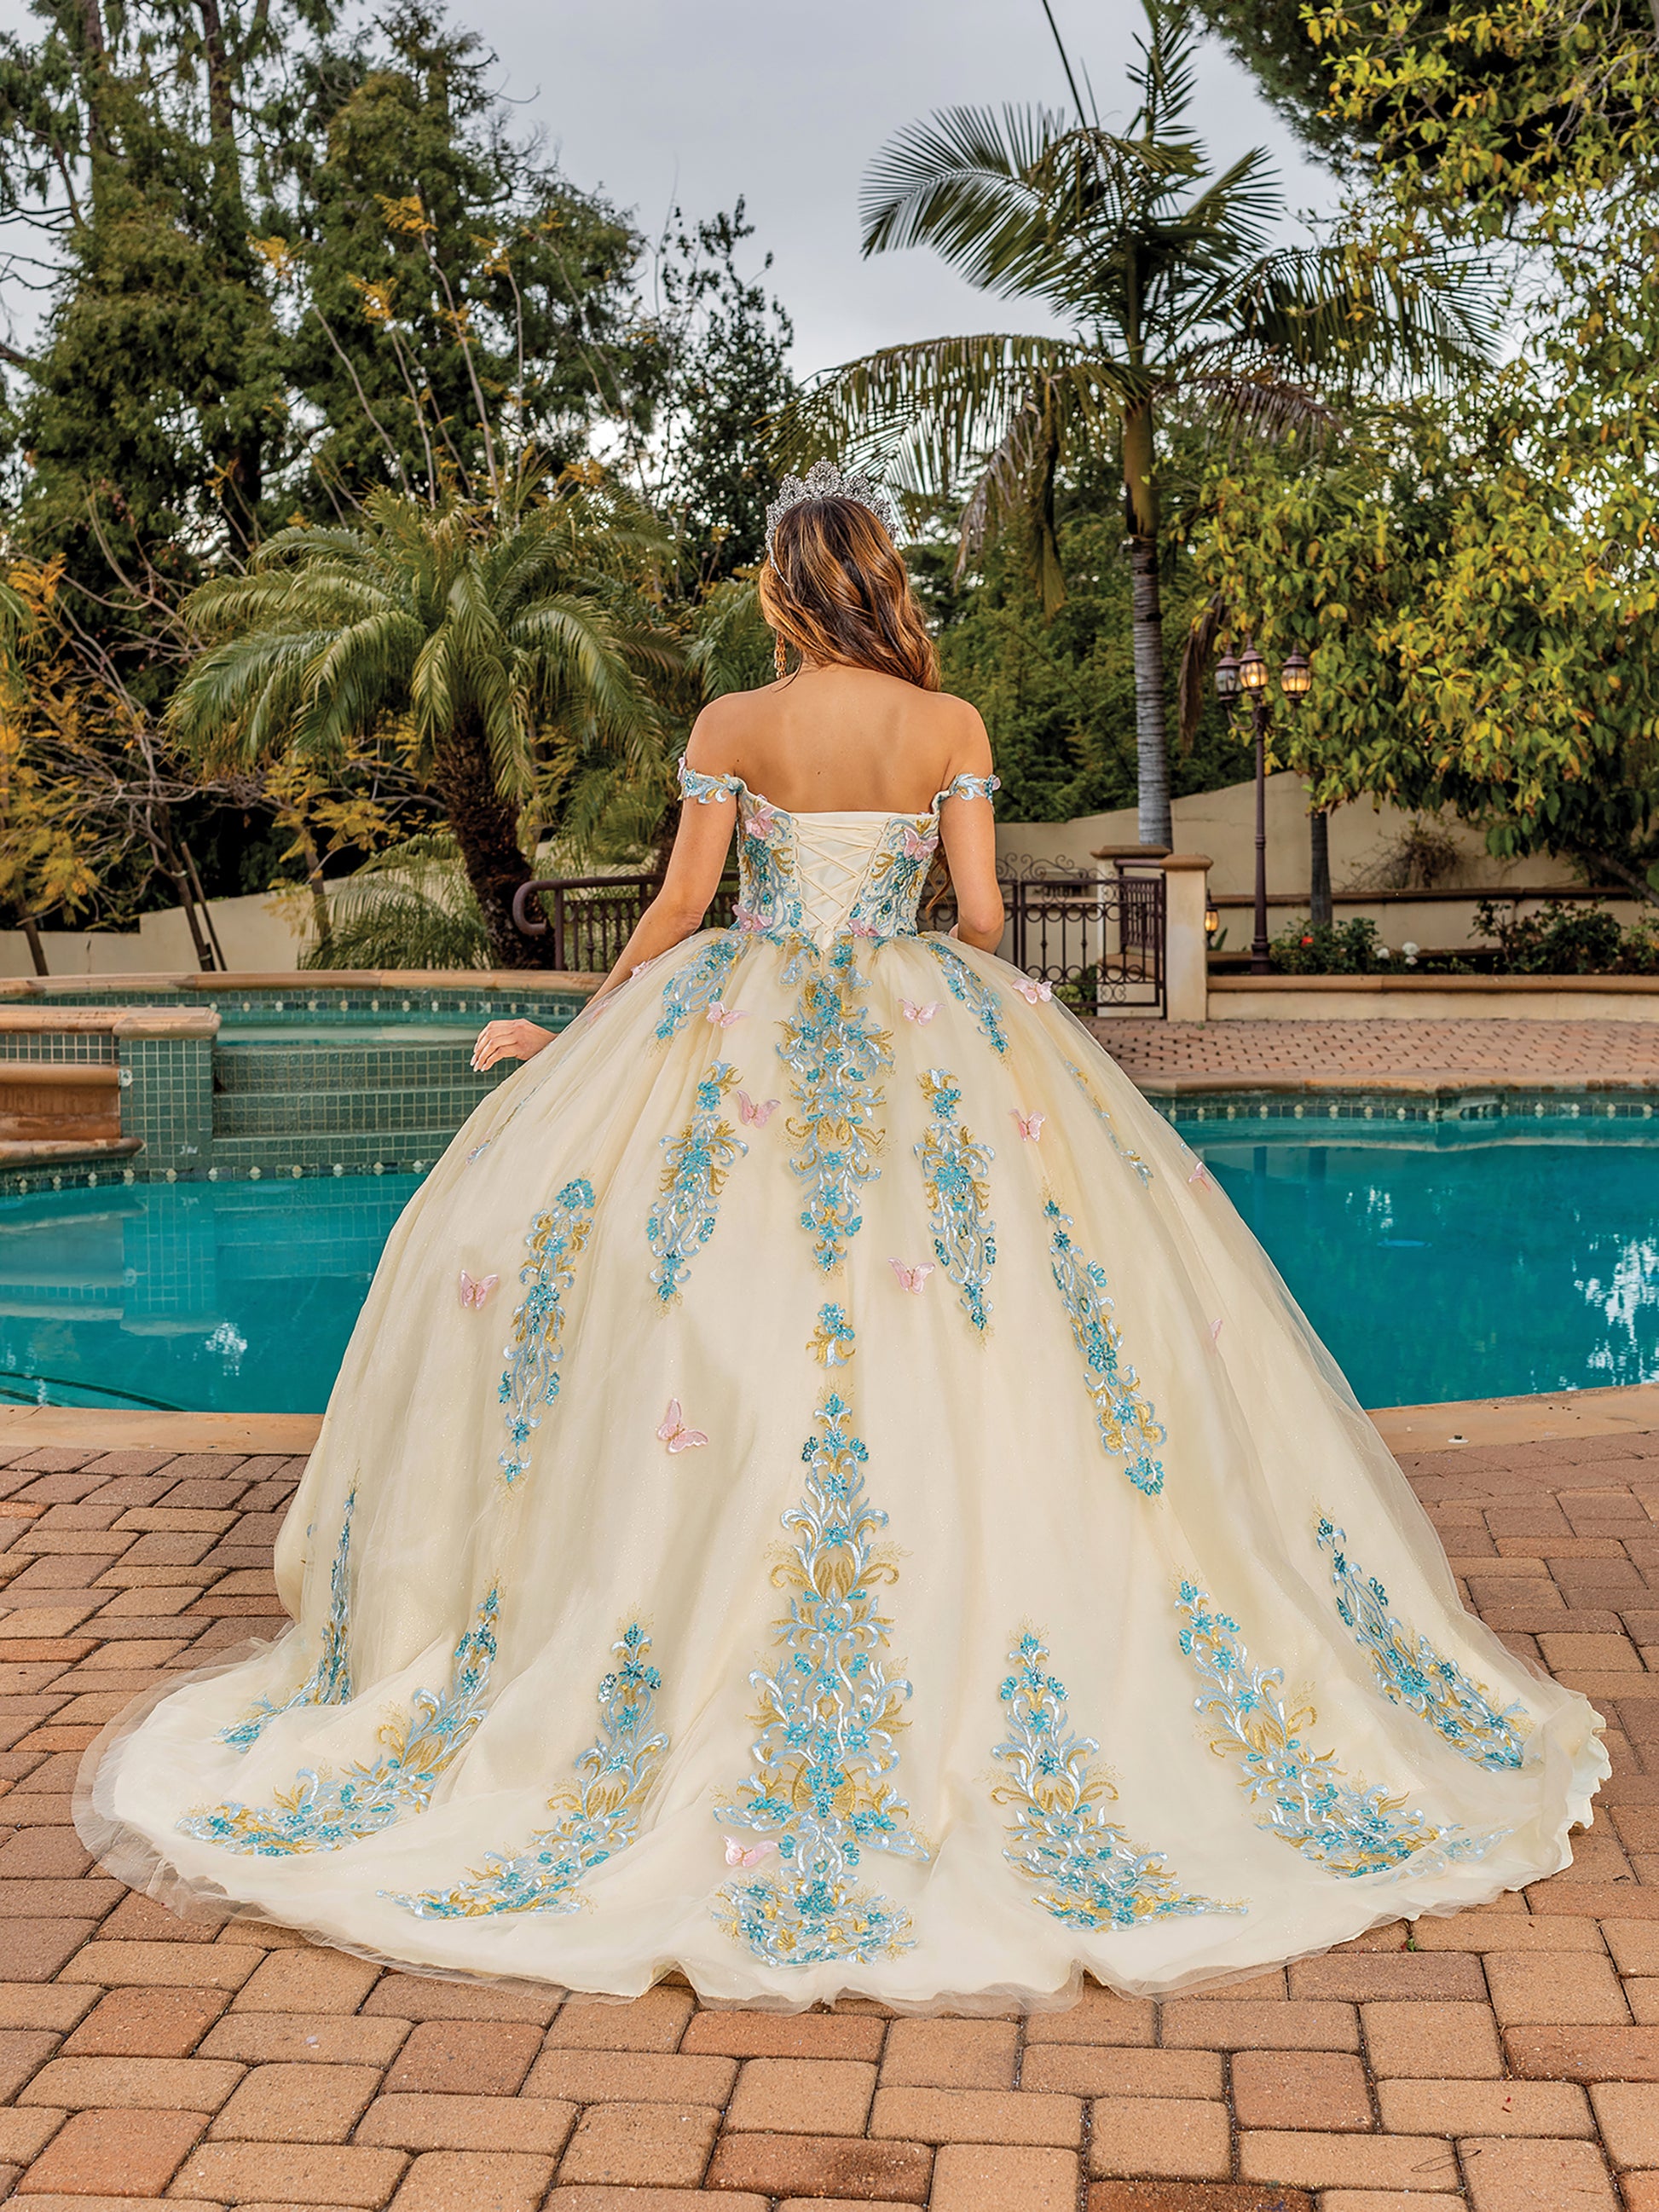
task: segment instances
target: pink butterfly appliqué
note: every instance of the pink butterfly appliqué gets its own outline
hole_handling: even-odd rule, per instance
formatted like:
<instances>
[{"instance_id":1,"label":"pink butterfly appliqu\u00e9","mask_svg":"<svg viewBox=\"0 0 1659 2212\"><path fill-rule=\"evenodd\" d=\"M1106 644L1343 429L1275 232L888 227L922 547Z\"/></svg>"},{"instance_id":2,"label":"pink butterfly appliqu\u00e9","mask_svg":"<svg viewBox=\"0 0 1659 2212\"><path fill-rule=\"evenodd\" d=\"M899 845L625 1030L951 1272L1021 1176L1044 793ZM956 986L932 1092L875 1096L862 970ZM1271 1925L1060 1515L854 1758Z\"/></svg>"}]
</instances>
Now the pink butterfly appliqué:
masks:
<instances>
[{"instance_id":1,"label":"pink butterfly appliqu\u00e9","mask_svg":"<svg viewBox=\"0 0 1659 2212\"><path fill-rule=\"evenodd\" d=\"M1212 1181L1206 1164L1200 1159L1186 1180L1190 1184L1210 1184Z\"/></svg>"},{"instance_id":2,"label":"pink butterfly appliqu\u00e9","mask_svg":"<svg viewBox=\"0 0 1659 2212\"><path fill-rule=\"evenodd\" d=\"M1019 994L1033 1006L1051 1000L1053 996L1053 986L1049 981L1029 980L1014 986Z\"/></svg>"},{"instance_id":3,"label":"pink butterfly appliqu\u00e9","mask_svg":"<svg viewBox=\"0 0 1659 2212\"><path fill-rule=\"evenodd\" d=\"M932 1021L939 1010L941 1002L934 1001L918 1003L904 999L901 1000L904 1018L920 1026L925 1026Z\"/></svg>"},{"instance_id":4,"label":"pink butterfly appliqu\u00e9","mask_svg":"<svg viewBox=\"0 0 1659 2212\"><path fill-rule=\"evenodd\" d=\"M1023 1140L1039 1143L1047 1117L1038 1110L1027 1114L1018 1108L1011 1109Z\"/></svg>"},{"instance_id":5,"label":"pink butterfly appliqu\u00e9","mask_svg":"<svg viewBox=\"0 0 1659 2212\"><path fill-rule=\"evenodd\" d=\"M772 1098L761 1103L752 1100L745 1091L740 1089L737 1094L739 1115L743 1125L764 1127L781 1103L777 1098Z\"/></svg>"},{"instance_id":6,"label":"pink butterfly appliqu\u00e9","mask_svg":"<svg viewBox=\"0 0 1659 2212\"><path fill-rule=\"evenodd\" d=\"M705 1018L709 1024L725 1029L748 1017L744 1010L728 1008L723 1001L716 1000L707 1008Z\"/></svg>"},{"instance_id":7,"label":"pink butterfly appliqu\u00e9","mask_svg":"<svg viewBox=\"0 0 1659 2212\"><path fill-rule=\"evenodd\" d=\"M937 836L921 835L906 824L901 830L901 846L905 857L914 860L919 860L930 857L938 845Z\"/></svg>"},{"instance_id":8,"label":"pink butterfly appliqu\u00e9","mask_svg":"<svg viewBox=\"0 0 1659 2212\"><path fill-rule=\"evenodd\" d=\"M751 1868L761 1863L765 1857L777 1851L778 1846L769 1840L764 1840L747 1849L738 1838L728 1836L724 1838L726 1863L732 1867Z\"/></svg>"},{"instance_id":9,"label":"pink butterfly appliqu\u00e9","mask_svg":"<svg viewBox=\"0 0 1659 2212\"><path fill-rule=\"evenodd\" d=\"M671 1455L706 1445L709 1440L706 1433L687 1425L683 1419L681 1405L677 1397L669 1401L664 1421L658 1426L656 1433Z\"/></svg>"},{"instance_id":10,"label":"pink butterfly appliqu\u00e9","mask_svg":"<svg viewBox=\"0 0 1659 2212\"><path fill-rule=\"evenodd\" d=\"M920 1295L924 1289L926 1281L934 1270L933 1263L921 1262L911 1267L896 1257L889 1261L903 1289L912 1294Z\"/></svg>"},{"instance_id":11,"label":"pink butterfly appliqu\u00e9","mask_svg":"<svg viewBox=\"0 0 1659 2212\"><path fill-rule=\"evenodd\" d=\"M482 1310L499 1282L500 1275L495 1273L482 1278L474 1278L465 1268L459 1270L459 1302L463 1310Z\"/></svg>"}]
</instances>

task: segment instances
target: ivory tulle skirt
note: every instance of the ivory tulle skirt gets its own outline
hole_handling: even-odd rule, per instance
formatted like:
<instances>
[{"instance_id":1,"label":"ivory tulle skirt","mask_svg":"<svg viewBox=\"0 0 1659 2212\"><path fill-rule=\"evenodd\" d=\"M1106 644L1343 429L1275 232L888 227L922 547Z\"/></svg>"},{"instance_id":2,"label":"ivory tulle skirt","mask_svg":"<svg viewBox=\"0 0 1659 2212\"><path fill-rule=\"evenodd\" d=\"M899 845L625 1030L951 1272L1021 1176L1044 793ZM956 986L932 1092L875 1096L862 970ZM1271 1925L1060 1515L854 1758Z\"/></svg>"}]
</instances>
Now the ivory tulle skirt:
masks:
<instances>
[{"instance_id":1,"label":"ivory tulle skirt","mask_svg":"<svg viewBox=\"0 0 1659 2212\"><path fill-rule=\"evenodd\" d=\"M1079 1023L1000 961L927 936L793 948L727 932L694 937L582 1019L487 1100L410 1204L389 1241L276 1556L289 1635L124 1714L88 1756L77 1818L86 1841L122 1877L187 1910L251 1914L429 1972L526 1978L625 1996L679 1968L707 2000L794 2008L860 1991L900 2008L1064 2002L1085 1972L1127 1993L1160 1993L1248 1973L1401 1916L1454 1912L1559 1869L1607 1764L1591 1708L1515 1656L1460 1608L1442 1549L1371 1425L1223 1192Z\"/></svg>"}]
</instances>

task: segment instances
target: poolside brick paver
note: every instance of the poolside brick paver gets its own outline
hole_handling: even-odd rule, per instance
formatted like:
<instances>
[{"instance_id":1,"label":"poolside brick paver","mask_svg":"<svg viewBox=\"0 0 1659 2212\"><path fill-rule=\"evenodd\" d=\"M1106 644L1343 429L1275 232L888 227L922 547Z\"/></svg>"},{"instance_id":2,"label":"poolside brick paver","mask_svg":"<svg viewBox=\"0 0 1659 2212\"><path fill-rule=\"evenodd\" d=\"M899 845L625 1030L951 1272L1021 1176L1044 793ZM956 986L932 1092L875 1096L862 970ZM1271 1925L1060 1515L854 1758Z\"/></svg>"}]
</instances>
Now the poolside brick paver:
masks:
<instances>
[{"instance_id":1,"label":"poolside brick paver","mask_svg":"<svg viewBox=\"0 0 1659 2212\"><path fill-rule=\"evenodd\" d=\"M1214 1020L1200 1024L1109 1018L1089 1024L1125 1072L1152 1088L1295 1085L1389 1089L1480 1084L1512 1087L1659 1087L1659 1024L1634 1020Z\"/></svg>"},{"instance_id":2,"label":"poolside brick paver","mask_svg":"<svg viewBox=\"0 0 1659 2212\"><path fill-rule=\"evenodd\" d=\"M79 1754L127 1697L283 1626L270 1583L269 1550L301 1468L294 1460L52 1448L0 1459L0 2189L43 2212L128 2212L156 2201L263 2212L844 2212L871 2204L991 2212L1659 2212L1659 1430L1461 1448L1406 1462L1473 1602L1500 1634L1601 1702L1615 1768L1572 1869L1475 1912L1381 1926L1340 1951L1160 2006L1092 1987L1067 2011L896 2020L865 2003L798 2015L699 2007L678 1983L622 2003L386 1971L268 1924L184 1922L98 1873L69 1825Z\"/></svg>"}]
</instances>

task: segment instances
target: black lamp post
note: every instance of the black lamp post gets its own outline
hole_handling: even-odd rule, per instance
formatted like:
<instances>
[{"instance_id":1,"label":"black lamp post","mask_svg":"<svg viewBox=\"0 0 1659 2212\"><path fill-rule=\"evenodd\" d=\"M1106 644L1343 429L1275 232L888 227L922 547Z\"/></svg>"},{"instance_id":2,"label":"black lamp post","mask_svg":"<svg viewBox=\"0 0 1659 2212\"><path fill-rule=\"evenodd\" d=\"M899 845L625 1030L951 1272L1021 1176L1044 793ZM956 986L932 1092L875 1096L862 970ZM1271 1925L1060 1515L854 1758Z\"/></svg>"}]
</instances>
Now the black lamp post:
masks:
<instances>
[{"instance_id":1,"label":"black lamp post","mask_svg":"<svg viewBox=\"0 0 1659 2212\"><path fill-rule=\"evenodd\" d=\"M1267 918L1266 752L1269 672L1266 659L1248 640L1242 657L1226 653L1216 667L1216 692L1230 714L1242 699L1249 702L1254 743L1255 791L1254 933L1250 949L1252 975L1270 973L1271 963ZM1279 679L1281 692L1292 706L1300 702L1311 688L1312 672L1306 658L1295 650L1282 663Z\"/></svg>"}]
</instances>

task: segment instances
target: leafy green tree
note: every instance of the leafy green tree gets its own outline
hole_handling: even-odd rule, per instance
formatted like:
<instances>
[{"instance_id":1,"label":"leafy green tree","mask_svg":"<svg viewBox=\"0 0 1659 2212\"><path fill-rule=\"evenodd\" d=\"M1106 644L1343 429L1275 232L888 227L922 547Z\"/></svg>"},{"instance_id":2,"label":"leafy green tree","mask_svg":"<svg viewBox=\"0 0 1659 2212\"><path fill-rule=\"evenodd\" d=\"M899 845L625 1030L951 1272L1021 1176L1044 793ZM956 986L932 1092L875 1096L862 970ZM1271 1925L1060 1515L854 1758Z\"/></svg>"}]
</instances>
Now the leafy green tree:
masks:
<instances>
[{"instance_id":1,"label":"leafy green tree","mask_svg":"<svg viewBox=\"0 0 1659 2212\"><path fill-rule=\"evenodd\" d=\"M496 507L454 498L435 507L385 490L370 493L359 525L287 529L262 547L246 574L210 579L188 610L209 645L173 696L171 726L198 756L254 762L286 752L337 757L352 738L406 720L410 763L438 793L499 968L537 965L536 951L512 924L513 896L529 874L520 830L532 840L556 799L553 767L561 740L602 744L635 779L647 775L663 754L664 723L650 692L674 658L662 634L630 617L629 584L662 548L659 535L615 496L575 480L541 500L520 484Z\"/></svg>"},{"instance_id":2,"label":"leafy green tree","mask_svg":"<svg viewBox=\"0 0 1659 2212\"><path fill-rule=\"evenodd\" d=\"M1195 535L1195 558L1236 638L1247 625L1267 652L1310 649L1316 682L1297 715L1279 720L1275 754L1310 777L1316 806L1376 793L1407 807L1453 806L1504 856L1544 851L1572 860L1592 881L1620 883L1644 898L1659 893L1659 531L1651 499L1651 458L1659 430L1659 217L1636 202L1601 230L1596 263L1561 261L1559 315L1486 389L1451 407L1383 416L1321 467L1290 474L1261 455L1217 469Z\"/></svg>"},{"instance_id":3,"label":"leafy green tree","mask_svg":"<svg viewBox=\"0 0 1659 2212\"><path fill-rule=\"evenodd\" d=\"M796 391L787 358L793 328L781 303L766 291L769 254L758 278L745 277L737 267L738 249L753 234L740 198L732 211L675 231L661 264L662 307L658 325L670 357L655 464L655 503L678 518L688 580L704 590L763 559L766 507L776 495L779 473L768 427Z\"/></svg>"},{"instance_id":4,"label":"leafy green tree","mask_svg":"<svg viewBox=\"0 0 1659 2212\"><path fill-rule=\"evenodd\" d=\"M1196 10L1311 149L1345 170L1380 161L1416 194L1428 193L1468 210L1484 203L1498 213L1616 167L1650 111L1656 23L1648 0L1488 0L1482 6L1364 0L1193 0Z\"/></svg>"},{"instance_id":5,"label":"leafy green tree","mask_svg":"<svg viewBox=\"0 0 1659 2212\"><path fill-rule=\"evenodd\" d=\"M316 63L304 126L289 149L289 211L274 208L261 251L291 334L284 354L305 475L293 487L307 512L342 514L376 486L431 496L444 482L488 496L528 445L556 469L579 457L597 420L643 429L664 380L659 349L637 315L631 283L641 243L629 224L599 198L579 191L531 145L514 141L487 82L494 61L474 35L451 30L430 8L413 0L376 25L376 44Z\"/></svg>"},{"instance_id":6,"label":"leafy green tree","mask_svg":"<svg viewBox=\"0 0 1659 2212\"><path fill-rule=\"evenodd\" d=\"M1167 0L1146 0L1149 31L1132 78L1140 105L1123 133L1032 110L949 109L902 132L878 160L865 188L863 240L867 252L928 244L982 289L1042 301L1075 326L1065 340L996 333L890 348L839 369L796 413L794 443L902 438L920 480L938 489L970 482L963 532L963 556L1010 523L1025 534L1046 609L1057 610L1065 594L1054 521L1055 484L1062 464L1111 459L1120 471L1132 582L1140 835L1166 847L1170 837L1160 581L1162 429L1166 418L1275 434L1328 420L1311 386L1345 387L1370 368L1413 379L1480 361L1489 336L1481 295L1430 256L1385 253L1358 244L1301 249L1269 247L1279 198L1259 149L1215 176L1186 120L1192 102L1194 32Z\"/></svg>"}]
</instances>

